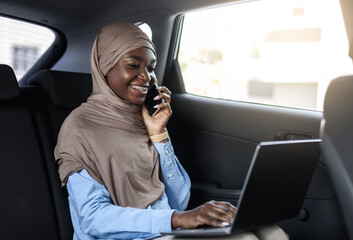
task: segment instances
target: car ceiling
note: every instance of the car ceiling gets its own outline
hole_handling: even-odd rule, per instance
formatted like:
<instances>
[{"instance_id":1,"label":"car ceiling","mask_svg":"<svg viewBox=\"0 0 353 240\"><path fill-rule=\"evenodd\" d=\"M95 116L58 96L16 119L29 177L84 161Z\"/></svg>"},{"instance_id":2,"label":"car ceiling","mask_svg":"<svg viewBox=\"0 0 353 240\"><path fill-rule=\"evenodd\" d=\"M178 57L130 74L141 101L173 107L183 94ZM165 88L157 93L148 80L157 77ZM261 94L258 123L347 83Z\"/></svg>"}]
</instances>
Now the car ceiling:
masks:
<instances>
[{"instance_id":1,"label":"car ceiling","mask_svg":"<svg viewBox=\"0 0 353 240\"><path fill-rule=\"evenodd\" d=\"M168 12L172 15L178 14L188 10L205 8L209 6L222 5L236 1L234 0L200 0L196 1L184 0L171 1L165 0L101 0L97 1L77 0L6 0L0 2L0 14L12 16L21 18L46 25L53 27L67 33L77 30L84 25L97 24L108 22L122 17L126 17L143 13L163 10Z\"/></svg>"},{"instance_id":2,"label":"car ceiling","mask_svg":"<svg viewBox=\"0 0 353 240\"><path fill-rule=\"evenodd\" d=\"M135 22L145 22L150 25L154 32L153 40L157 48L159 63L159 67L156 72L158 78L161 79L164 73L165 63L167 58L168 44L170 40L174 17L179 14L189 11L234 3L247 0L179 0L174 1L170 0L101 0L97 1L89 0L0 0L0 15L8 16L21 19L51 27L62 32L66 37L68 45L64 55L58 59L53 59L56 63L50 69L90 73L89 56L93 42L98 30L105 25L119 20Z\"/></svg>"},{"instance_id":3,"label":"car ceiling","mask_svg":"<svg viewBox=\"0 0 353 240\"><path fill-rule=\"evenodd\" d=\"M71 40L69 35L79 35L83 32L88 32L87 28L94 29L98 29L103 26L112 22L122 19L122 20L133 21L139 20L144 21L150 24L149 19L156 28L156 24L161 31L167 31L166 24L169 29L170 23L160 23L169 17L189 11L240 2L255 1L257 0L147 0L94 0L4 0L0 0L0 15L9 16L26 20L48 26L59 30L65 34L69 41ZM353 0L340 0L344 15L349 42L353 43L352 15L350 11L353 7ZM72 58L72 61L66 61L72 65L72 70L75 69L88 72L87 63L83 63L86 67L81 68L79 64L72 64L76 59ZM350 55L353 59L353 49L351 46L350 51ZM92 36L88 36L90 40L95 36L96 32ZM91 47L92 41L87 44ZM157 19L161 17L162 15L164 19Z\"/></svg>"}]
</instances>

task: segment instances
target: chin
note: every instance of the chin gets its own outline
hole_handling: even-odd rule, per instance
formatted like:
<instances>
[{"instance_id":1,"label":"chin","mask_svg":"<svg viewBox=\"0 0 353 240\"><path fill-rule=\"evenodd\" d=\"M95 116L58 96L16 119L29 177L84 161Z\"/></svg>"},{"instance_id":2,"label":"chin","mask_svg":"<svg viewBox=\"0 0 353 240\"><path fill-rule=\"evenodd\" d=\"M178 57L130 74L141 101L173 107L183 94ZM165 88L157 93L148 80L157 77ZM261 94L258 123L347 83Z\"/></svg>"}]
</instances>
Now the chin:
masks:
<instances>
[{"instance_id":1,"label":"chin","mask_svg":"<svg viewBox=\"0 0 353 240\"><path fill-rule=\"evenodd\" d=\"M133 104L142 106L144 104L144 100L146 99L135 99L131 100L128 100L129 102Z\"/></svg>"}]
</instances>

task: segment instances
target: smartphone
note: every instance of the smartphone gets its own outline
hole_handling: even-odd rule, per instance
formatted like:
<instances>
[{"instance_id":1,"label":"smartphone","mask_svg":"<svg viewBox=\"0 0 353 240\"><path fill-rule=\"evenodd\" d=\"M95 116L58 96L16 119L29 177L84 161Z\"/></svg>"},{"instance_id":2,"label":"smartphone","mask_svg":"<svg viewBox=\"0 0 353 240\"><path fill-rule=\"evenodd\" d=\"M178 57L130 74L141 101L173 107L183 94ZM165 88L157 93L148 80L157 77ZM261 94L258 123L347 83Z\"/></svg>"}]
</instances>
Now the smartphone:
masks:
<instances>
[{"instance_id":1,"label":"smartphone","mask_svg":"<svg viewBox=\"0 0 353 240\"><path fill-rule=\"evenodd\" d=\"M155 82L151 87L147 93L145 100L145 102L144 102L150 115L153 116L160 110L158 108L154 108L154 106L159 104L163 102L163 100L162 99L158 100L154 100L155 97L161 93L157 90L157 85Z\"/></svg>"}]
</instances>

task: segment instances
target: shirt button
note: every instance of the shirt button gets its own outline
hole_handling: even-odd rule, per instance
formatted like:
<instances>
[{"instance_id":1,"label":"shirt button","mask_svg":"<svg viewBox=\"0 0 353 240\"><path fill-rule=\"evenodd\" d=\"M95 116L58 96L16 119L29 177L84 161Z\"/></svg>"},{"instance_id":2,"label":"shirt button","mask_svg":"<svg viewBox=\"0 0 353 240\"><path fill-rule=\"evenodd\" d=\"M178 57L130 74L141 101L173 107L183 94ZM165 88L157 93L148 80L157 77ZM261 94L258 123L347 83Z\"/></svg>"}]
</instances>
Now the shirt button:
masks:
<instances>
[{"instance_id":1,"label":"shirt button","mask_svg":"<svg viewBox=\"0 0 353 240\"><path fill-rule=\"evenodd\" d=\"M172 174L168 174L168 178L171 178L172 176Z\"/></svg>"},{"instance_id":2,"label":"shirt button","mask_svg":"<svg viewBox=\"0 0 353 240\"><path fill-rule=\"evenodd\" d=\"M167 150L165 150L165 153L168 154L170 152Z\"/></svg>"}]
</instances>

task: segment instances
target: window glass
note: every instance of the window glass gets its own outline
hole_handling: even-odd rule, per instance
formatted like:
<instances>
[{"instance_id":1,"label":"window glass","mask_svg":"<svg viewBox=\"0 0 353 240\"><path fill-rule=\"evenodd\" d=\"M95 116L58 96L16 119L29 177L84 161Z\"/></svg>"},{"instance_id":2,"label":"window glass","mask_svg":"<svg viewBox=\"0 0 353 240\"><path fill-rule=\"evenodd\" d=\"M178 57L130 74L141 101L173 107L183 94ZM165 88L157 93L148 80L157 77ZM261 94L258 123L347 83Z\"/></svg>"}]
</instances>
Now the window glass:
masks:
<instances>
[{"instance_id":1,"label":"window glass","mask_svg":"<svg viewBox=\"0 0 353 240\"><path fill-rule=\"evenodd\" d=\"M54 41L55 37L54 33L50 30L44 27L17 20L1 17L0 18L0 63L8 65L12 67L19 81L25 73L29 70L44 53Z\"/></svg>"},{"instance_id":2,"label":"window glass","mask_svg":"<svg viewBox=\"0 0 353 240\"><path fill-rule=\"evenodd\" d=\"M148 36L151 41L152 41L152 31L150 27L147 23L137 23L136 25Z\"/></svg>"},{"instance_id":3,"label":"window glass","mask_svg":"<svg viewBox=\"0 0 353 240\"><path fill-rule=\"evenodd\" d=\"M178 58L187 92L193 94L217 98L284 106L308 109L322 110L324 96L329 82L335 77L353 73L351 60L348 56L348 42L340 6L338 0L267 0L248 2L191 13L185 15Z\"/></svg>"}]
</instances>

